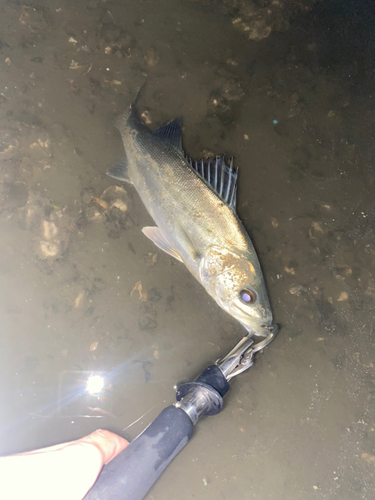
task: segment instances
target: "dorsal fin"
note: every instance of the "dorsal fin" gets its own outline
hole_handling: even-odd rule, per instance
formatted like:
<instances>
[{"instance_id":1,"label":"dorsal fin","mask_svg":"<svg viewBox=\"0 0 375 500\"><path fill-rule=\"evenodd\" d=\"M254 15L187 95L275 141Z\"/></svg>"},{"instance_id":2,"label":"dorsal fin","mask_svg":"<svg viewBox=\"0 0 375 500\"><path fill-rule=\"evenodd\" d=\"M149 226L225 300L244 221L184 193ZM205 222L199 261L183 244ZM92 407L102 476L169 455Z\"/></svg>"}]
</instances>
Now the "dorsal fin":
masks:
<instances>
[{"instance_id":1,"label":"dorsal fin","mask_svg":"<svg viewBox=\"0 0 375 500\"><path fill-rule=\"evenodd\" d=\"M236 201L237 185L238 169L233 168L233 159L231 157L229 167L225 163L225 157L223 156L210 159L200 160L199 161L186 157L189 164L200 178L205 181L220 199L226 203L231 209L236 210Z\"/></svg>"},{"instance_id":2,"label":"dorsal fin","mask_svg":"<svg viewBox=\"0 0 375 500\"><path fill-rule=\"evenodd\" d=\"M183 152L182 147L182 132L181 128L182 124L182 118L177 118L156 129L152 134L157 137L163 141L163 142L167 143L176 149L180 152Z\"/></svg>"}]
</instances>

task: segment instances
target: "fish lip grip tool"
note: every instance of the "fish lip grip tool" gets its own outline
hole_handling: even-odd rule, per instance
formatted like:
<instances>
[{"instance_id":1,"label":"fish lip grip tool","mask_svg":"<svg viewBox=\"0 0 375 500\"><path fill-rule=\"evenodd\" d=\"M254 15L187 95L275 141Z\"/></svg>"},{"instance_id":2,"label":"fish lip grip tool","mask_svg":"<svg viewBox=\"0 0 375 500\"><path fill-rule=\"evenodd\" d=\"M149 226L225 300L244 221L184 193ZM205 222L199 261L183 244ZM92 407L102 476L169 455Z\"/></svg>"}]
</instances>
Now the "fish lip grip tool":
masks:
<instances>
[{"instance_id":1,"label":"fish lip grip tool","mask_svg":"<svg viewBox=\"0 0 375 500\"><path fill-rule=\"evenodd\" d=\"M267 346L275 337L277 333L277 327L274 327L267 337L259 342L255 342L254 338L247 335L224 357L216 361L216 363L206 368L194 381L185 383L179 386L176 393L177 402L174 406L183 410L187 413L195 425L203 415L208 416L214 415L220 412L223 407L223 397L230 388L229 381L233 378L251 367L254 363L255 354Z\"/></svg>"},{"instance_id":2,"label":"fish lip grip tool","mask_svg":"<svg viewBox=\"0 0 375 500\"><path fill-rule=\"evenodd\" d=\"M223 408L223 397L230 388L229 381L249 368L254 364L255 354L266 347L276 336L278 329L275 325L267 337L257 343L249 334L243 337L229 353L214 364L207 367L194 381L184 383L177 388L175 404L164 409L152 423L121 453L107 465L103 469L97 481L85 498L89 500L142 500L147 493L170 462L189 441L193 433L193 428L202 416L210 416L218 414Z\"/></svg>"}]
</instances>

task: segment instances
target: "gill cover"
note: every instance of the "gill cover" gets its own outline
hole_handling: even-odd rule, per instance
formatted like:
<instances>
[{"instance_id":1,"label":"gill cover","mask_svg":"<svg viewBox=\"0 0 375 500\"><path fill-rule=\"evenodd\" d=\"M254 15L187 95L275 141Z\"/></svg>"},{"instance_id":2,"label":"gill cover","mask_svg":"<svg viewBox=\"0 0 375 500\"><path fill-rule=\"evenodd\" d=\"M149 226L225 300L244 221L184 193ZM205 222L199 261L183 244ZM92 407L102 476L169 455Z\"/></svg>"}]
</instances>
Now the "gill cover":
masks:
<instances>
[{"instance_id":1,"label":"gill cover","mask_svg":"<svg viewBox=\"0 0 375 500\"><path fill-rule=\"evenodd\" d=\"M199 272L200 281L207 291L221 307L238 320L248 331L261 336L267 336L272 322L272 315L262 275L258 275L250 259L243 255L222 247L210 246L200 263ZM245 294L251 295L251 300L244 299Z\"/></svg>"},{"instance_id":2,"label":"gill cover","mask_svg":"<svg viewBox=\"0 0 375 500\"><path fill-rule=\"evenodd\" d=\"M238 298L241 288L247 286L253 287L256 281L255 270L252 264L245 258L239 254L226 248L215 246L210 246L206 252L200 263L199 270L200 279L202 284L221 306L228 310L229 303Z\"/></svg>"}]
</instances>

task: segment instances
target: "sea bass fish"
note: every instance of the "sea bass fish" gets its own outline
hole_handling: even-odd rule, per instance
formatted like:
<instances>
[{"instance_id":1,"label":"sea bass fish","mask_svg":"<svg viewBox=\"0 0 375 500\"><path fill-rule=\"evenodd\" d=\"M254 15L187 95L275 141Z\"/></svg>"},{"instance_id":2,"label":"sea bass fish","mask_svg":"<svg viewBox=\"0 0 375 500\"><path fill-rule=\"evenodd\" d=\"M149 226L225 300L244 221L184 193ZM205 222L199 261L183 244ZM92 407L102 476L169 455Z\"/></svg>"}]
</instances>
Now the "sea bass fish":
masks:
<instances>
[{"instance_id":1,"label":"sea bass fish","mask_svg":"<svg viewBox=\"0 0 375 500\"><path fill-rule=\"evenodd\" d=\"M272 330L272 314L261 268L253 245L236 213L237 169L233 169L233 158L227 167L224 157L197 161L188 158L182 148L181 118L173 120L153 132L143 123L137 111L138 96L128 111L119 118L117 125L122 137L126 155L119 164L110 168L107 173L113 178L132 183L157 226L145 227L141 230L160 249L183 263L219 306L240 322L248 331L250 335L268 336Z\"/></svg>"}]
</instances>

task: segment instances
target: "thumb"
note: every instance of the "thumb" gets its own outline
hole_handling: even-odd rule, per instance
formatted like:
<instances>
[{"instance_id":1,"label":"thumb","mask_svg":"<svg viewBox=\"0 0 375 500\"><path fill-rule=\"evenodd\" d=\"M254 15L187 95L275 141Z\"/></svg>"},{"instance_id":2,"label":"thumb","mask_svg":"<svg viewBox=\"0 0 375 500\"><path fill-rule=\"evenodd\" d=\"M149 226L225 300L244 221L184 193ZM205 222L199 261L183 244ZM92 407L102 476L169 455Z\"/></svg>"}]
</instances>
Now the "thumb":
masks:
<instances>
[{"instance_id":1,"label":"thumb","mask_svg":"<svg viewBox=\"0 0 375 500\"><path fill-rule=\"evenodd\" d=\"M105 465L109 462L128 446L129 442L125 439L107 430L100 429L95 431L89 435L84 437L79 440L80 442L89 444L93 445L98 449L101 454L102 458L102 464Z\"/></svg>"}]
</instances>

